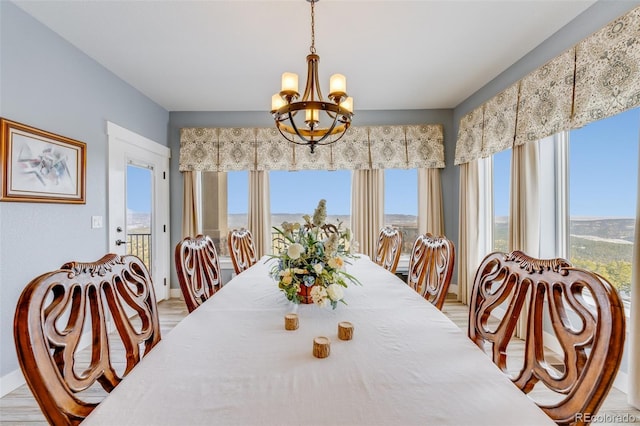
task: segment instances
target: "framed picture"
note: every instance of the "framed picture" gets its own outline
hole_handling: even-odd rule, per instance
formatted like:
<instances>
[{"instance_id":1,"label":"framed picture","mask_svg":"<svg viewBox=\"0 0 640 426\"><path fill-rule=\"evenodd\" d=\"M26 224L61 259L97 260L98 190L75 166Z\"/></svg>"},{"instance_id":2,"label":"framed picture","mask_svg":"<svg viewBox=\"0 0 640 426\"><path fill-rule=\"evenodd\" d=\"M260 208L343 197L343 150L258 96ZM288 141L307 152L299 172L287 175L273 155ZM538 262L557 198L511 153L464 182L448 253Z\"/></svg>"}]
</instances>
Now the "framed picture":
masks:
<instances>
[{"instance_id":1,"label":"framed picture","mask_svg":"<svg viewBox=\"0 0 640 426\"><path fill-rule=\"evenodd\" d=\"M2 170L0 178L2 190L0 196L0 201L66 203L85 204L86 144L82 142L2 118L0 118L0 159Z\"/></svg>"}]
</instances>

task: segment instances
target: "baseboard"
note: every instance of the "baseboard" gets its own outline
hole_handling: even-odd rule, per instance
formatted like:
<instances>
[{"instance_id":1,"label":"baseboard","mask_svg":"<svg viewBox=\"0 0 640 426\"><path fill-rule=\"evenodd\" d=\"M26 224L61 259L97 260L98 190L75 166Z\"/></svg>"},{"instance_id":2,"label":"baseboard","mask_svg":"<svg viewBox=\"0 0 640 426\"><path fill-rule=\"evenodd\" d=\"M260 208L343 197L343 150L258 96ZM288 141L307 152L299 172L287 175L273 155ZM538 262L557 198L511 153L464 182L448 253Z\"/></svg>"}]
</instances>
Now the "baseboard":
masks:
<instances>
[{"instance_id":1,"label":"baseboard","mask_svg":"<svg viewBox=\"0 0 640 426\"><path fill-rule=\"evenodd\" d=\"M4 376L0 377L0 397L3 397L9 393L26 384L26 382L21 370L17 369L9 373Z\"/></svg>"},{"instance_id":2,"label":"baseboard","mask_svg":"<svg viewBox=\"0 0 640 426\"><path fill-rule=\"evenodd\" d=\"M182 293L180 288L171 288L169 293L169 297L172 298L176 298L181 299L182 297Z\"/></svg>"},{"instance_id":3,"label":"baseboard","mask_svg":"<svg viewBox=\"0 0 640 426\"><path fill-rule=\"evenodd\" d=\"M622 392L626 394L628 394L629 388L629 383L628 374L620 370L618 370L618 372L614 381L613 386L614 387Z\"/></svg>"}]
</instances>

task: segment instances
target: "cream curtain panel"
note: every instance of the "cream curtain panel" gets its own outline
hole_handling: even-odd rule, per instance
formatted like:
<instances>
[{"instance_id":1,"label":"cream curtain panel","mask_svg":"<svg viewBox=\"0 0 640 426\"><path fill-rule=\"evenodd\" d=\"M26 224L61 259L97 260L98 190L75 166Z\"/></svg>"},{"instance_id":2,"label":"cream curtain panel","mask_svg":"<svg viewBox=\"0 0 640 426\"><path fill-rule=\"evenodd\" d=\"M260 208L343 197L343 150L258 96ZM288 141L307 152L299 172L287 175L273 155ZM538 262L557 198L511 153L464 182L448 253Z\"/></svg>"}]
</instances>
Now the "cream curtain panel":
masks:
<instances>
[{"instance_id":1,"label":"cream curtain panel","mask_svg":"<svg viewBox=\"0 0 640 426\"><path fill-rule=\"evenodd\" d=\"M352 172L351 227L354 239L359 244L358 251L373 258L375 253L377 243L378 231L382 228L384 221L384 171L375 169L373 170L356 170Z\"/></svg>"},{"instance_id":2,"label":"cream curtain panel","mask_svg":"<svg viewBox=\"0 0 640 426\"><path fill-rule=\"evenodd\" d=\"M464 304L469 304L474 277L481 260L480 249L481 245L479 232L481 228L480 184L478 160L464 163L460 168L459 215L459 241L456 255L458 267L458 300Z\"/></svg>"},{"instance_id":3,"label":"cream curtain panel","mask_svg":"<svg viewBox=\"0 0 640 426\"><path fill-rule=\"evenodd\" d=\"M182 232L182 238L191 237L195 237L198 232L197 226L198 222L197 209L197 192L195 172L183 172L183 209Z\"/></svg>"},{"instance_id":4,"label":"cream curtain panel","mask_svg":"<svg viewBox=\"0 0 640 426\"><path fill-rule=\"evenodd\" d=\"M445 168L444 156L443 127L438 124L422 125L351 127L340 142L316 150L315 154L311 154L308 147L292 144L283 139L275 128L182 128L180 138L180 171L214 171L251 170L263 171L274 170L328 170L347 169L352 170L398 168Z\"/></svg>"},{"instance_id":5,"label":"cream curtain panel","mask_svg":"<svg viewBox=\"0 0 640 426\"><path fill-rule=\"evenodd\" d=\"M629 342L628 343L629 352L628 393L628 402L635 407L640 409L640 245L636 243L633 249L632 268L631 291L630 314L628 329ZM638 186L634 241L640 241L640 173L638 176Z\"/></svg>"},{"instance_id":6,"label":"cream curtain panel","mask_svg":"<svg viewBox=\"0 0 640 426\"><path fill-rule=\"evenodd\" d=\"M534 257L540 257L540 249L539 238L540 232L539 191L538 184L539 180L538 165L538 142L520 146L513 148L512 157L510 199L510 217L508 234L509 250L520 250Z\"/></svg>"},{"instance_id":7,"label":"cream curtain panel","mask_svg":"<svg viewBox=\"0 0 640 426\"><path fill-rule=\"evenodd\" d=\"M520 250L534 257L540 257L540 231L539 190L538 186L539 178L539 171L538 141L514 147L512 153L510 204L508 239L509 251ZM524 338L526 334L526 316L523 314L517 324L516 331L516 337ZM528 299L525 303L529 303Z\"/></svg>"},{"instance_id":8,"label":"cream curtain panel","mask_svg":"<svg viewBox=\"0 0 640 426\"><path fill-rule=\"evenodd\" d=\"M436 236L445 236L444 231L444 216L442 198L440 170L435 168L427 169L419 168L418 173L418 234L430 233Z\"/></svg>"},{"instance_id":9,"label":"cream curtain panel","mask_svg":"<svg viewBox=\"0 0 640 426\"><path fill-rule=\"evenodd\" d=\"M455 164L459 165L511 147L515 141L516 146L543 138L568 129L581 127L591 122L605 118L640 105L640 6L612 22L599 31L586 38L576 46L560 55L525 77L510 88L485 103L460 120L456 147ZM481 151L469 150L470 145L476 147L476 141L470 141L470 137L483 140ZM514 105L517 120L513 127L512 116ZM482 122L478 117L481 110L485 118Z\"/></svg>"},{"instance_id":10,"label":"cream curtain panel","mask_svg":"<svg viewBox=\"0 0 640 426\"><path fill-rule=\"evenodd\" d=\"M271 221L270 202L269 177L268 172L262 171L249 171L249 196L247 226L253 237L257 257L259 258L271 252L271 231L268 225Z\"/></svg>"}]
</instances>

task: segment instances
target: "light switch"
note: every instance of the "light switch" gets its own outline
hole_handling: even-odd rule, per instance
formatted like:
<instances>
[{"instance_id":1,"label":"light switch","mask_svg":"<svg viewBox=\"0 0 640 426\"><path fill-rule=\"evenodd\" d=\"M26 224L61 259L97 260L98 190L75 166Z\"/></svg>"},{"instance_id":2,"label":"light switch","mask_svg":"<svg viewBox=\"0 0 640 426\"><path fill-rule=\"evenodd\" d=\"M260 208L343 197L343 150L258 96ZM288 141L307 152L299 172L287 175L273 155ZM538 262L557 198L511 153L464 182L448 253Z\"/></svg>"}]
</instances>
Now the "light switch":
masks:
<instances>
[{"instance_id":1,"label":"light switch","mask_svg":"<svg viewBox=\"0 0 640 426\"><path fill-rule=\"evenodd\" d=\"M92 221L92 228L102 228L103 226L103 217L101 216L93 216L91 217Z\"/></svg>"}]
</instances>

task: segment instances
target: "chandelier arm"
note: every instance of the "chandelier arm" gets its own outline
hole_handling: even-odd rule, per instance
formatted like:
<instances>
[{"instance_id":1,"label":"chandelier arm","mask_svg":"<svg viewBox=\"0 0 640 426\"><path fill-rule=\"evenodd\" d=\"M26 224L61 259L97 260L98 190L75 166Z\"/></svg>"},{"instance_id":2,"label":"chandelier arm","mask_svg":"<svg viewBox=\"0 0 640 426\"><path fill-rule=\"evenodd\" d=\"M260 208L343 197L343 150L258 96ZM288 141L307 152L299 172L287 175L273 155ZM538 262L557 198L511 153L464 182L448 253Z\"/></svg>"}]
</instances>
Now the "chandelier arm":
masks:
<instances>
[{"instance_id":1,"label":"chandelier arm","mask_svg":"<svg viewBox=\"0 0 640 426\"><path fill-rule=\"evenodd\" d=\"M295 133L299 138L308 143L312 143L314 141L312 136L310 140L305 138L300 132L292 116L291 111L289 111L288 114L289 121Z\"/></svg>"},{"instance_id":2,"label":"chandelier arm","mask_svg":"<svg viewBox=\"0 0 640 426\"><path fill-rule=\"evenodd\" d=\"M331 102L321 101L301 101L289 103L274 112L274 116L281 117L291 111L295 117L296 112L303 110L314 109L319 111L332 112L331 116L333 120L333 114L337 114L348 119L353 115L353 113L341 106Z\"/></svg>"},{"instance_id":3,"label":"chandelier arm","mask_svg":"<svg viewBox=\"0 0 640 426\"><path fill-rule=\"evenodd\" d=\"M315 145L320 144L325 145L323 141L333 134L333 131L338 121L338 114L336 114L330 127L326 129L322 129L323 135L319 139L315 139L313 135L311 135L310 139L306 137L301 133L291 115L291 112L288 112L289 120L293 129L298 137L309 144Z\"/></svg>"},{"instance_id":4,"label":"chandelier arm","mask_svg":"<svg viewBox=\"0 0 640 426\"><path fill-rule=\"evenodd\" d=\"M283 132L280 126L278 125L277 127L280 133L288 142L293 143L299 145L307 145L309 144L306 140L302 142L295 140L296 139L292 137L290 138L287 133Z\"/></svg>"},{"instance_id":5,"label":"chandelier arm","mask_svg":"<svg viewBox=\"0 0 640 426\"><path fill-rule=\"evenodd\" d=\"M304 93L300 101L323 101L322 93L319 89L318 71L318 67L319 57L317 54L308 54L307 57L307 78ZM318 99L315 98L317 94Z\"/></svg>"}]
</instances>

